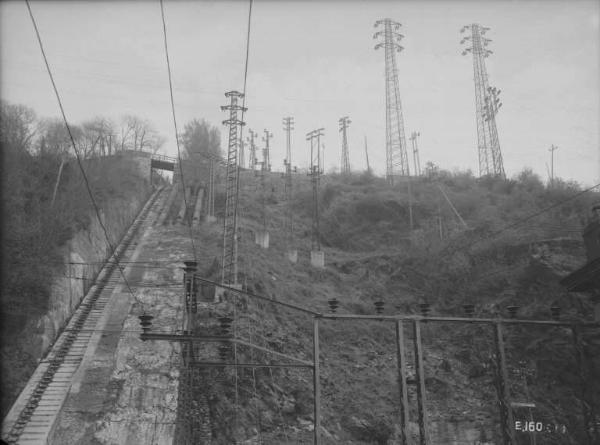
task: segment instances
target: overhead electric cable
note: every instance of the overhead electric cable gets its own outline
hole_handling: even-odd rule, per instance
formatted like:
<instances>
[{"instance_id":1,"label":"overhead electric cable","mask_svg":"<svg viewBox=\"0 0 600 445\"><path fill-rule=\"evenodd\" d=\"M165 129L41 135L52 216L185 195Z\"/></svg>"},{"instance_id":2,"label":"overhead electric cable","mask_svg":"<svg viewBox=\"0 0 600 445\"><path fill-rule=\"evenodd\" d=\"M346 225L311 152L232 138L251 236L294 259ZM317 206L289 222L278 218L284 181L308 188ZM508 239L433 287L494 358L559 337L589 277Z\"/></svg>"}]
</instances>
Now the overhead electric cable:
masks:
<instances>
[{"instance_id":1,"label":"overhead electric cable","mask_svg":"<svg viewBox=\"0 0 600 445\"><path fill-rule=\"evenodd\" d=\"M89 196L97 218L103 232L112 256L116 252L111 242L106 228L102 220L98 206L94 198L88 178L83 167L80 155L77 149L71 129L68 123L59 93L53 77L38 28L32 11L30 5L29 0L25 0L26 5L32 22L48 74L50 78L54 92L56 96L61 113L64 122L77 160L78 166L81 171L85 186ZM129 285L122 266L118 263L118 258L114 256L116 265L120 272L129 292L137 302L138 300L137 296Z\"/></svg>"},{"instance_id":2,"label":"overhead electric cable","mask_svg":"<svg viewBox=\"0 0 600 445\"><path fill-rule=\"evenodd\" d=\"M186 189L182 164L179 140L179 136L176 118L173 92L171 68L168 49L166 25L163 2L163 0L159 0L161 9L161 15L163 27L164 46L168 71L169 88L170 92L171 109L173 118L177 151L177 156L183 191L183 198L187 213L188 205L186 195ZM191 224L188 224L189 229L189 233L194 259L196 261L196 251Z\"/></svg>"}]
</instances>

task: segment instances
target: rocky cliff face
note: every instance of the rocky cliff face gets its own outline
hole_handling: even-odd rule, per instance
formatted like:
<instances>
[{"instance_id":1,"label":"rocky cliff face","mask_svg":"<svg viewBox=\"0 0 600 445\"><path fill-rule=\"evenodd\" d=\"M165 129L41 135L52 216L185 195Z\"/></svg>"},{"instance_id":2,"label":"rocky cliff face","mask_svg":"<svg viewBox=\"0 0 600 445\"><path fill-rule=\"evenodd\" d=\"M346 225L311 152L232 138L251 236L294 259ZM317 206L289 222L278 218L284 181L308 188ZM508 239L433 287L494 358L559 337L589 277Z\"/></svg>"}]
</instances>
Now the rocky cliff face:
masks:
<instances>
[{"instance_id":1,"label":"rocky cliff face","mask_svg":"<svg viewBox=\"0 0 600 445\"><path fill-rule=\"evenodd\" d=\"M103 230L94 214L90 218L91 223L87 229L79 232L65 245L63 258L66 264L62 275L57 276L53 283L49 299L49 310L38 319L29 321L31 333L24 350L34 357L42 357L55 339L59 331L65 324L87 291L101 267L103 261L109 256L110 250ZM106 228L112 245L116 245L131 223L144 202L141 196L132 196L127 199L117 199L110 202L101 213Z\"/></svg>"}]
</instances>

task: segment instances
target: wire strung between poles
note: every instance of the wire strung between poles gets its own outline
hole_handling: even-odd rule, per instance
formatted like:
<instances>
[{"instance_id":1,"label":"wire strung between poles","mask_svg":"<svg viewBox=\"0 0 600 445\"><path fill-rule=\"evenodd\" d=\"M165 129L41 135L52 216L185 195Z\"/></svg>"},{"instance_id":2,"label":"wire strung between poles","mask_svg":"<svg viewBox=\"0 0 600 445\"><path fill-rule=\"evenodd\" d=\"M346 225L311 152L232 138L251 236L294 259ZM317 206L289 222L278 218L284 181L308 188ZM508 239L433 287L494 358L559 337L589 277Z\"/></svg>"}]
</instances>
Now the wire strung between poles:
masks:
<instances>
[{"instance_id":1,"label":"wire strung between poles","mask_svg":"<svg viewBox=\"0 0 600 445\"><path fill-rule=\"evenodd\" d=\"M163 29L164 45L167 65L171 105L177 150L177 156L183 192L183 199L187 214L188 210L188 205L186 195L186 189L181 156L179 140L179 135L176 118L172 82L172 78L170 62L168 49L167 38L166 24L164 10L163 0L159 0L161 9L161 14ZM197 261L196 249L193 236L193 232L191 224L188 224L189 230L189 234L194 260Z\"/></svg>"},{"instance_id":2,"label":"wire strung between poles","mask_svg":"<svg viewBox=\"0 0 600 445\"><path fill-rule=\"evenodd\" d=\"M101 218L98 206L93 196L87 175L84 170L79 152L77 149L71 129L68 123L62 102L45 52L40 34L30 5L29 0L25 0L32 23L34 27L37 39L54 92L56 96L63 120L65 124L76 158L78 166L81 172L91 202L94 208L95 214L101 227L112 255L110 256L114 256L116 265L130 293L135 301L140 301L135 293L129 285L123 269L115 255L115 249L111 242L106 228Z\"/></svg>"}]
</instances>

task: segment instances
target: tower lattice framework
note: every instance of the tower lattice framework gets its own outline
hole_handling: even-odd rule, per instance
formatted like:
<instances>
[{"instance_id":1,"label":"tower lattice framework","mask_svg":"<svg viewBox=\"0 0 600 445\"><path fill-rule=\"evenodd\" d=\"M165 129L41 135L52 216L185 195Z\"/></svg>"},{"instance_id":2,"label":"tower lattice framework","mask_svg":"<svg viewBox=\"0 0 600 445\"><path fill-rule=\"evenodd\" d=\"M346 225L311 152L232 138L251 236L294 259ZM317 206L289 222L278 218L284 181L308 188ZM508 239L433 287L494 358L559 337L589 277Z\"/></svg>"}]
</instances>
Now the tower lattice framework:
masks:
<instances>
[{"instance_id":1,"label":"tower lattice framework","mask_svg":"<svg viewBox=\"0 0 600 445\"><path fill-rule=\"evenodd\" d=\"M390 184L394 183L394 176L410 176L403 117L399 89L399 83L396 56L403 48L399 43L404 36L397 32L401 24L390 19L386 18L375 23L375 27L384 27L374 34L373 39L384 38L379 43L375 45L375 49L384 48L385 56L386 113L386 178Z\"/></svg>"},{"instance_id":2,"label":"tower lattice framework","mask_svg":"<svg viewBox=\"0 0 600 445\"><path fill-rule=\"evenodd\" d=\"M286 210L286 225L287 243L291 246L293 239L293 218L292 195L292 171L291 148L291 132L293 129L294 121L294 117L285 117L283 120L283 128L286 133L286 158L284 162L285 168L285 188Z\"/></svg>"},{"instance_id":3,"label":"tower lattice framework","mask_svg":"<svg viewBox=\"0 0 600 445\"><path fill-rule=\"evenodd\" d=\"M319 212L319 202L318 198L320 183L320 177L322 173L321 160L320 140L321 136L324 136L324 128L320 128L307 133L306 140L310 142L310 161L309 172L308 174L311 178L313 197L311 241L311 250L321 251ZM316 138L316 148L314 143Z\"/></svg>"},{"instance_id":4,"label":"tower lattice framework","mask_svg":"<svg viewBox=\"0 0 600 445\"><path fill-rule=\"evenodd\" d=\"M248 131L250 135L247 139L249 150L249 169L254 170L258 161L256 154L256 150L257 150L255 143L255 139L256 133L251 129L248 130Z\"/></svg>"},{"instance_id":5,"label":"tower lattice framework","mask_svg":"<svg viewBox=\"0 0 600 445\"><path fill-rule=\"evenodd\" d=\"M239 179L238 152L240 146L241 132L241 128L245 123L238 118L238 111L245 111L247 110L238 104L239 99L243 98L243 94L236 91L231 91L224 94L230 100L230 104L220 108L223 110L229 110L230 115L228 120L223 121L223 124L229 126L229 133L228 148L226 170L226 196L224 226L222 266L222 283L229 285L237 284L238 267L237 266L237 257L238 253L237 246L237 218L239 187Z\"/></svg>"},{"instance_id":6,"label":"tower lattice framework","mask_svg":"<svg viewBox=\"0 0 600 445\"><path fill-rule=\"evenodd\" d=\"M347 115L339 119L339 130L342 134L342 143L341 166L341 173L344 175L349 175L351 171L350 167L348 147L347 134L347 129L351 121Z\"/></svg>"},{"instance_id":7,"label":"tower lattice framework","mask_svg":"<svg viewBox=\"0 0 600 445\"><path fill-rule=\"evenodd\" d=\"M462 54L472 53L473 58L475 93L479 170L479 175L484 176L488 175L505 177L503 162L499 141L495 117L501 104L498 98L500 91L490 86L484 59L490 56L493 52L487 48L491 40L484 36L490 28L475 24L463 26L461 33L469 30L471 34L461 39L461 44L466 44Z\"/></svg>"}]
</instances>

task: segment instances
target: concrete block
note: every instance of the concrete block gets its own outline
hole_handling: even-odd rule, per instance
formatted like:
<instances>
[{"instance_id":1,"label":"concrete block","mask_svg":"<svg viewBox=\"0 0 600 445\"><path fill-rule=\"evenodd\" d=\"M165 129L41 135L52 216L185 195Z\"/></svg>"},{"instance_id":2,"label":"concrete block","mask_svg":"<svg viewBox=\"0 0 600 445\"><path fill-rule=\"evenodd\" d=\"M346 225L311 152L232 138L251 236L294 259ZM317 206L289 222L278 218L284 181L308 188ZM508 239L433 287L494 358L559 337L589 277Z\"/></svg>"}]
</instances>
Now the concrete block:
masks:
<instances>
[{"instance_id":1,"label":"concrete block","mask_svg":"<svg viewBox=\"0 0 600 445\"><path fill-rule=\"evenodd\" d=\"M267 231L259 231L255 232L255 240L256 244L257 244L264 249L268 249L269 247L269 232Z\"/></svg>"},{"instance_id":2,"label":"concrete block","mask_svg":"<svg viewBox=\"0 0 600 445\"><path fill-rule=\"evenodd\" d=\"M298 254L297 250L288 250L286 254L287 257L289 261L295 264L296 262L297 264Z\"/></svg>"},{"instance_id":3,"label":"concrete block","mask_svg":"<svg viewBox=\"0 0 600 445\"><path fill-rule=\"evenodd\" d=\"M311 251L310 253L311 265L314 267L320 268L324 268L325 262L325 256L323 251Z\"/></svg>"}]
</instances>

